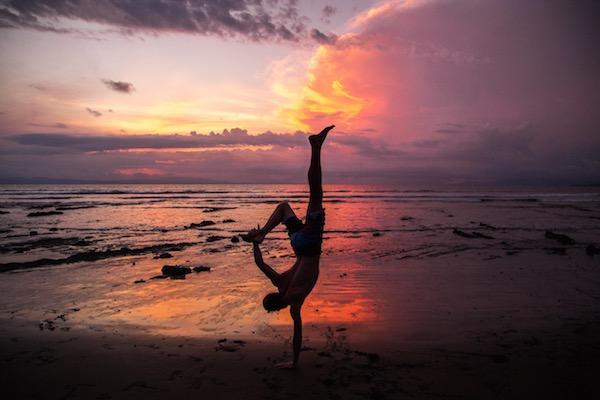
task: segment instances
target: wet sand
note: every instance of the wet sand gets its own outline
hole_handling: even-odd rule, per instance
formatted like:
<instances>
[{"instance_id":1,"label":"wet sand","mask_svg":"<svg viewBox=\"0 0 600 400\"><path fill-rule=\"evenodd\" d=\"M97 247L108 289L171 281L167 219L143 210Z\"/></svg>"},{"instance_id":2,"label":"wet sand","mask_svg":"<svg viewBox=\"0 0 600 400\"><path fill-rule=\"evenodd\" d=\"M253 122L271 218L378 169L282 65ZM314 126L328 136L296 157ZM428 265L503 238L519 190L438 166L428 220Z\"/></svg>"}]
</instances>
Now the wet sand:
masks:
<instances>
[{"instance_id":1,"label":"wet sand","mask_svg":"<svg viewBox=\"0 0 600 400\"><path fill-rule=\"evenodd\" d=\"M398 272L391 263L361 277L361 281L377 280L378 293L371 300L357 301L355 289L346 297L347 281L370 272L353 270L349 276L341 258L330 258L320 284L305 305L305 348L298 371L278 370L274 364L291 359L291 322L287 313L266 315L258 304L246 302L239 310L235 296L220 298L203 318L189 294L198 288L191 282L210 279L213 284L231 273L226 270L197 273L183 281L165 279L136 284L132 279L140 273L115 266L80 265L76 275L50 268L4 275L3 298L30 290L29 300L5 314L2 324L1 357L4 384L13 398L164 398L200 396L219 399L240 398L378 398L595 398L600 392L596 382L600 367L600 281L598 260L586 255L560 256L543 253L488 260L484 267L478 257L463 255L424 262ZM89 299L78 285L94 276L112 283L94 289ZM263 294L267 288L259 280L245 284L251 296ZM337 284L339 305L332 303L321 294ZM146 297L142 304L131 294L142 292L144 285L161 298ZM211 325L212 332L199 329L200 322L209 323L215 312L222 317ZM63 287L58 291L43 290L44 282ZM210 304L214 294L205 293ZM26 285L33 278L40 284ZM108 297L101 301L103 289Z\"/></svg>"}]
</instances>

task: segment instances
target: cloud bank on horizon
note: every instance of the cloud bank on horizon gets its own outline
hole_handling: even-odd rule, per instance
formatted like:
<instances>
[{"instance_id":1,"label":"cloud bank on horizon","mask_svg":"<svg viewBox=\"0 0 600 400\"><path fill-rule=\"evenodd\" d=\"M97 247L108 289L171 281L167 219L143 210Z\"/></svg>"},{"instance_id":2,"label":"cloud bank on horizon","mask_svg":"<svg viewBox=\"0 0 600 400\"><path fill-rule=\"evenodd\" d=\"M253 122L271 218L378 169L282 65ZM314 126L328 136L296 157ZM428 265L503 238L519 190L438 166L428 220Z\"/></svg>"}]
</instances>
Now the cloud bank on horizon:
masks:
<instances>
[{"instance_id":1,"label":"cloud bank on horizon","mask_svg":"<svg viewBox=\"0 0 600 400\"><path fill-rule=\"evenodd\" d=\"M302 19L294 1L273 3L278 11L259 11L253 6L264 2L232 1L224 12L247 20L259 36L227 19L215 19L216 23L237 25L225 35L221 24L208 33L223 36L243 35L252 41L289 39L252 22L257 15L275 26L285 26L296 35L307 35L322 44L309 58L306 49L291 50L285 58L272 62L270 76L277 101L260 134L250 135L247 130L235 128L220 133L165 135L130 135L126 132L90 133L60 121L37 126L35 131L3 133L0 160L5 176L40 176L39 170L54 171L55 176L77 179L118 180L124 177L180 177L240 182L303 182L306 153L304 133L270 133L269 122L282 121L299 131L315 131L332 122L338 126L326 151L326 180L345 182L387 182L411 184L476 183L566 184L600 182L600 119L596 113L600 98L600 52L599 29L600 5L592 1L568 2L535 0L527 1L385 1L353 16L346 33L335 35L316 30L289 28ZM151 2L153 7L134 17L117 17L68 2L57 2L50 15L44 2L26 2L19 14L25 22L9 22L14 26L33 27L57 18L71 18L158 31L175 29L157 11L160 3L166 8L171 2ZM124 76L137 84L134 94L126 82L103 80L113 92L141 95L135 76ZM324 19L340 14L342 2L315 10ZM105 115L95 121L104 120L107 113L91 104L87 109ZM214 6L215 2L203 1L189 3L198 7ZM194 23L189 31L197 35L199 27ZM285 17L282 7L295 10ZM251 8L253 17L240 17ZM63 134L52 130L62 124ZM119 8L128 3L115 1Z\"/></svg>"}]
</instances>

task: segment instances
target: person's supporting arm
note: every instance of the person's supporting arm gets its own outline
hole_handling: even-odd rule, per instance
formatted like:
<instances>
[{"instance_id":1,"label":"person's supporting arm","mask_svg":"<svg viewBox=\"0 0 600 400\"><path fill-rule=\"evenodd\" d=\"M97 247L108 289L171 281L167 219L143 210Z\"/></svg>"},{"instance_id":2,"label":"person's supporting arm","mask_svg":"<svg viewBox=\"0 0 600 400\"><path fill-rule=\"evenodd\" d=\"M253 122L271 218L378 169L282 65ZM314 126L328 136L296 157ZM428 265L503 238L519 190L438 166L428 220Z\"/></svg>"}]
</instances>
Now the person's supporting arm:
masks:
<instances>
[{"instance_id":1,"label":"person's supporting arm","mask_svg":"<svg viewBox=\"0 0 600 400\"><path fill-rule=\"evenodd\" d=\"M253 243L254 257L256 264L259 268L271 281L277 288L280 281L280 274L273 270L269 265L264 262L260 248L258 243L255 242Z\"/></svg>"},{"instance_id":2,"label":"person's supporting arm","mask_svg":"<svg viewBox=\"0 0 600 400\"><path fill-rule=\"evenodd\" d=\"M302 341L302 331L301 308L301 304L292 304L290 308L290 313L292 317L294 324L293 349L294 355L293 362L293 366L296 367L298 363L299 357L301 351Z\"/></svg>"}]
</instances>

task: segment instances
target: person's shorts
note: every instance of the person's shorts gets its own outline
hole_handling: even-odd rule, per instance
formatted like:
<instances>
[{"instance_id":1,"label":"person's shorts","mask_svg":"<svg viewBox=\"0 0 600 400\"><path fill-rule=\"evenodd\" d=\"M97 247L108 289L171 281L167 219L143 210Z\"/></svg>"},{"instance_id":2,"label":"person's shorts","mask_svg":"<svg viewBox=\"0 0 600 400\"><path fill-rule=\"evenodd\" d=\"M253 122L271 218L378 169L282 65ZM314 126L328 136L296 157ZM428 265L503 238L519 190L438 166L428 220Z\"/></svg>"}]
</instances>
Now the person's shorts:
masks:
<instances>
[{"instance_id":1,"label":"person's shorts","mask_svg":"<svg viewBox=\"0 0 600 400\"><path fill-rule=\"evenodd\" d=\"M321 254L321 250L322 238L325 221L325 209L309 213L305 223L295 216L287 218L283 223L287 228L292 246L297 256L315 256Z\"/></svg>"}]
</instances>

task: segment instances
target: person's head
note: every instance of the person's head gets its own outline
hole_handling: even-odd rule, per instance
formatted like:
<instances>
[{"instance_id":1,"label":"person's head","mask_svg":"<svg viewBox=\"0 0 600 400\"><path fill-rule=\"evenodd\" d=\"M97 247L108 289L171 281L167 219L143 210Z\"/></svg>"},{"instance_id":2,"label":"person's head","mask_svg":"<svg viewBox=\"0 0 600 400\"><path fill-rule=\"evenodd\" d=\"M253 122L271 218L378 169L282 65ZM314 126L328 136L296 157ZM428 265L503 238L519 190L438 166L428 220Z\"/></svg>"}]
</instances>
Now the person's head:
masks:
<instances>
[{"instance_id":1,"label":"person's head","mask_svg":"<svg viewBox=\"0 0 600 400\"><path fill-rule=\"evenodd\" d=\"M270 293L265 296L263 300L263 306L267 312L271 312L278 311L288 306L283 300L283 296L279 293L275 292L274 293Z\"/></svg>"}]
</instances>

